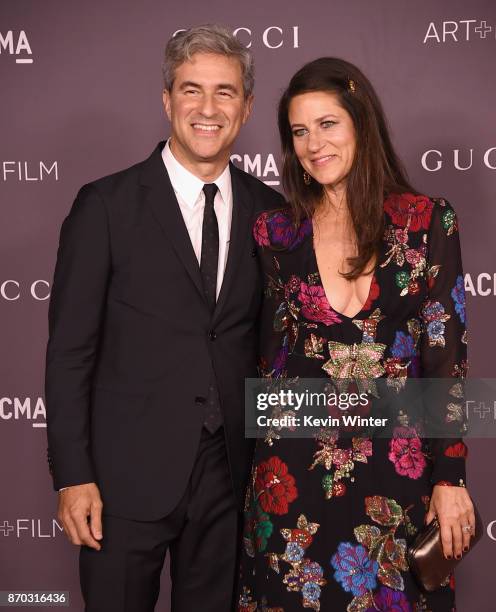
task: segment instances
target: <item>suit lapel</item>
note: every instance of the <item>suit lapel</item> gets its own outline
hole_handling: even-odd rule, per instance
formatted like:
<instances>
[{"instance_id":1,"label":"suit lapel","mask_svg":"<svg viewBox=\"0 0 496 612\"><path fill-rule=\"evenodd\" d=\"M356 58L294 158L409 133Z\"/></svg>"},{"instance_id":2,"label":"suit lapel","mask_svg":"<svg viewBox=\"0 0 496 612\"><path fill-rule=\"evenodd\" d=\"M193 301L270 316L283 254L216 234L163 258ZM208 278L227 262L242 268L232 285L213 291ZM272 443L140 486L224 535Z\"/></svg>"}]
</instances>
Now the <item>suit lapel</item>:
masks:
<instances>
[{"instance_id":1,"label":"suit lapel","mask_svg":"<svg viewBox=\"0 0 496 612\"><path fill-rule=\"evenodd\" d=\"M228 299L235 277L239 273L238 266L248 234L250 233L250 223L252 219L253 203L248 191L240 178L238 169L230 162L230 169L232 185L233 199L232 218L230 239L227 262L222 284L213 317L213 323L217 320L220 315L225 304Z\"/></svg>"},{"instance_id":2,"label":"suit lapel","mask_svg":"<svg viewBox=\"0 0 496 612\"><path fill-rule=\"evenodd\" d=\"M174 249L204 301L205 299L199 265L173 189L162 158L161 153L164 143L160 143L148 160L144 162L141 175L141 182L146 188L145 200L164 233L168 241Z\"/></svg>"}]
</instances>

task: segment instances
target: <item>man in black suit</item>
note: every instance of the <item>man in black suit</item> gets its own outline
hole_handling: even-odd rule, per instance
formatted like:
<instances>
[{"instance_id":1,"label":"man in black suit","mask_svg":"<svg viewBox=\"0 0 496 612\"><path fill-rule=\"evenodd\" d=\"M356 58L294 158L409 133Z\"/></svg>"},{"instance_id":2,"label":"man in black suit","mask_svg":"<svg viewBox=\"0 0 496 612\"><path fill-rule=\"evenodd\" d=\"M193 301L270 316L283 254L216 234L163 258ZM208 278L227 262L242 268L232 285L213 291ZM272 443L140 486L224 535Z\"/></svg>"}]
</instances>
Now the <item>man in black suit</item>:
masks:
<instances>
[{"instance_id":1,"label":"man in black suit","mask_svg":"<svg viewBox=\"0 0 496 612\"><path fill-rule=\"evenodd\" d=\"M244 377L256 376L256 323L261 300L262 282L250 232L257 211L282 205L282 196L229 163L231 146L252 109L253 67L251 55L229 32L217 26L203 26L180 33L167 44L164 66L164 106L171 123L171 139L159 144L147 160L82 187L63 225L50 304L46 375L49 464L59 496L59 517L71 542L80 546L80 583L88 612L137 612L153 610L159 594L160 575L167 549L171 554L172 611L228 612L231 608L240 519L252 445L244 439Z\"/></svg>"}]
</instances>

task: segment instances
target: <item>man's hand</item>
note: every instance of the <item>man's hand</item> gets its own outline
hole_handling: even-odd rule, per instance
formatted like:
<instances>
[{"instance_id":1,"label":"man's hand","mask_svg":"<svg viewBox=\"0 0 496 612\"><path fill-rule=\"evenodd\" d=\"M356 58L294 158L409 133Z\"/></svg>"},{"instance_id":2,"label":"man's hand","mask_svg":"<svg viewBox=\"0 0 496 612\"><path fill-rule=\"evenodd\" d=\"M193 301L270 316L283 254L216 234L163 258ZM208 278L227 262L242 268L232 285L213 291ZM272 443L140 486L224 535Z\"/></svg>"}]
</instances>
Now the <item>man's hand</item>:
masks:
<instances>
[{"instance_id":1,"label":"man's hand","mask_svg":"<svg viewBox=\"0 0 496 612\"><path fill-rule=\"evenodd\" d=\"M465 553L469 549L471 536L475 531L475 516L471 499L465 487L434 485L429 510L426 516L426 522L430 523L436 514L440 526L441 538L444 555L449 559L454 555L458 560L462 555L462 549ZM467 526L472 528L468 532Z\"/></svg>"},{"instance_id":2,"label":"man's hand","mask_svg":"<svg viewBox=\"0 0 496 612\"><path fill-rule=\"evenodd\" d=\"M75 545L85 545L100 551L101 545L97 540L102 540L102 522L101 518L103 505L98 487L94 482L69 487L59 492L58 518L62 525L71 543Z\"/></svg>"}]
</instances>

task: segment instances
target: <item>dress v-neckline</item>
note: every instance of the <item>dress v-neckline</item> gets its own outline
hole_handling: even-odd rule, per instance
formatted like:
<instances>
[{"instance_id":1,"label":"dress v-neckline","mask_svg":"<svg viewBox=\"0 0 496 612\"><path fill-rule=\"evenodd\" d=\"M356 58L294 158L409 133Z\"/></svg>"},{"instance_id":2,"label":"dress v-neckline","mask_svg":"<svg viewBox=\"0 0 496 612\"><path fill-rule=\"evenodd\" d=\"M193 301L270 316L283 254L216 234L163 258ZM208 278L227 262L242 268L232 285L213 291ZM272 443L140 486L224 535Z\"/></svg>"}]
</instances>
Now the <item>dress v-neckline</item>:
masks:
<instances>
[{"instance_id":1,"label":"dress v-neckline","mask_svg":"<svg viewBox=\"0 0 496 612\"><path fill-rule=\"evenodd\" d=\"M324 285L321 273L319 267L316 253L314 245L314 240L313 225L310 237L310 245L312 257L312 268L317 272L325 299L331 310L335 312L338 316L348 320L352 320L356 318L364 312L370 310L370 306L366 310L365 307L369 302L372 294L374 283L377 283L377 276L379 269L380 260L381 258L379 253L378 255L370 279L370 283L366 299L359 310L354 315L350 316L338 311L338 310L333 307L329 299L328 294Z\"/></svg>"}]
</instances>

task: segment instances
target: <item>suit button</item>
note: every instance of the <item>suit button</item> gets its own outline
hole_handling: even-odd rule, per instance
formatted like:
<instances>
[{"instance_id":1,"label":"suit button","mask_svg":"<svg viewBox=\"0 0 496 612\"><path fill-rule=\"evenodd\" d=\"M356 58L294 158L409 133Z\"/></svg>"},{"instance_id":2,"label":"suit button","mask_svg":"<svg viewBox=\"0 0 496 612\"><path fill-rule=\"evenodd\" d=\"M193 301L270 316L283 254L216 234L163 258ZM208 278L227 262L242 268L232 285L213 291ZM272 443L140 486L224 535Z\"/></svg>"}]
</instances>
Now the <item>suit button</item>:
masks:
<instances>
[{"instance_id":1,"label":"suit button","mask_svg":"<svg viewBox=\"0 0 496 612\"><path fill-rule=\"evenodd\" d=\"M212 341L214 341L216 339L217 335L215 331L214 330L210 330L208 334L209 339Z\"/></svg>"},{"instance_id":2,"label":"suit button","mask_svg":"<svg viewBox=\"0 0 496 612\"><path fill-rule=\"evenodd\" d=\"M205 404L206 402L206 398L201 396L197 396L195 399L195 403L200 404Z\"/></svg>"}]
</instances>

